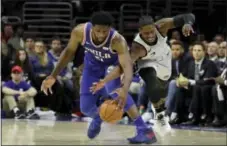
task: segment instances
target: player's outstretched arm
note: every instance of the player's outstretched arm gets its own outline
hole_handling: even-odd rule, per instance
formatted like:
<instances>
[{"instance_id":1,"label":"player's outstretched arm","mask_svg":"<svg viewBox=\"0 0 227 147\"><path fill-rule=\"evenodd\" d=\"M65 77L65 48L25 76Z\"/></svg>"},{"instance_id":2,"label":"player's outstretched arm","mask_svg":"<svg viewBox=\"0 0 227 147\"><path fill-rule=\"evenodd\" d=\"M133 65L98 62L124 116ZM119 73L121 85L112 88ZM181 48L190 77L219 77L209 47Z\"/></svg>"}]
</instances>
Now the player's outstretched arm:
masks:
<instances>
[{"instance_id":1,"label":"player's outstretched arm","mask_svg":"<svg viewBox=\"0 0 227 147\"><path fill-rule=\"evenodd\" d=\"M51 74L52 77L56 78L57 76L61 71L72 59L75 54L75 52L76 52L79 45L82 41L83 37L83 31L82 33L83 27L83 25L78 25L80 26L75 27L71 33L71 36L67 46L62 53L58 62L56 66Z\"/></svg>"},{"instance_id":2,"label":"player's outstretched arm","mask_svg":"<svg viewBox=\"0 0 227 147\"><path fill-rule=\"evenodd\" d=\"M144 48L140 45L134 42L133 41L130 51L130 55L132 63L133 63L139 59L140 58L146 55L146 53L145 49L142 49ZM120 77L123 72L122 68L120 67L122 66L117 66L107 75L106 76L103 80L105 84L106 83L119 77Z\"/></svg>"},{"instance_id":3,"label":"player's outstretched arm","mask_svg":"<svg viewBox=\"0 0 227 147\"><path fill-rule=\"evenodd\" d=\"M162 35L166 36L169 29L172 29L178 27L182 27L183 25L183 30L182 28L183 33L185 36L189 36L192 31L192 33L194 32L192 28L192 24L193 25L195 21L195 17L194 14L190 13L186 13L188 14L183 14L177 15L171 18L165 18L161 19L154 23L158 26L159 31L163 34Z\"/></svg>"},{"instance_id":4,"label":"player's outstretched arm","mask_svg":"<svg viewBox=\"0 0 227 147\"><path fill-rule=\"evenodd\" d=\"M83 26L81 25L73 29L72 33L71 31L71 36L69 42L67 46L62 53L58 62L56 66L52 72L51 75L46 78L42 83L41 87L41 91L43 91L47 96L48 94L48 90L51 94L53 93L51 88L54 84L56 80L57 75L60 73L63 68L67 65L74 55L79 45L83 38Z\"/></svg>"}]
</instances>

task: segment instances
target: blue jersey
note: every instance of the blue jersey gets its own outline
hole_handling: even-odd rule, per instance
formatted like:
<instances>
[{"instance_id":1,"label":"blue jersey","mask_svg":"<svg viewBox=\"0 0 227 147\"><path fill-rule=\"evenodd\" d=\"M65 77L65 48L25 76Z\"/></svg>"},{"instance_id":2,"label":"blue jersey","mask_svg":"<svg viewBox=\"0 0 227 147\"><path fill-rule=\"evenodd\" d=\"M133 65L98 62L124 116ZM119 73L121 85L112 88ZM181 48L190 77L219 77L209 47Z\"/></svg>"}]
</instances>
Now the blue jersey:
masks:
<instances>
[{"instance_id":1,"label":"blue jersey","mask_svg":"<svg viewBox=\"0 0 227 147\"><path fill-rule=\"evenodd\" d=\"M118 56L111 48L111 42L117 32L112 27L107 37L103 43L99 45L95 45L92 40L91 33L92 24L89 22L88 21L85 25L84 30L84 38L82 43L80 44L84 47L85 51L84 62L85 65L98 66L104 66L106 67L110 65L116 65L118 62Z\"/></svg>"}]
</instances>

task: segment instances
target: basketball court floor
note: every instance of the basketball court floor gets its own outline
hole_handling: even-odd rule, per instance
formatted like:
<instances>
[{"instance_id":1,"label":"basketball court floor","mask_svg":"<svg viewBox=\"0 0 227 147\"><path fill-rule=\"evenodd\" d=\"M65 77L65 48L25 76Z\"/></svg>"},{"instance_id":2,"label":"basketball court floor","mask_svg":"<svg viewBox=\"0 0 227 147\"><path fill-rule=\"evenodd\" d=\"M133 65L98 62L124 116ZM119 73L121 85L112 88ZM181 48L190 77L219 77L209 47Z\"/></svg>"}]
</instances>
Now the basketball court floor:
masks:
<instances>
[{"instance_id":1,"label":"basketball court floor","mask_svg":"<svg viewBox=\"0 0 227 147\"><path fill-rule=\"evenodd\" d=\"M127 125L117 125L103 124L101 133L96 139L92 140L88 139L86 135L87 130L88 126L88 122L68 121L62 121L40 120L13 120L7 119L2 121L2 145L128 145L126 138L134 136L135 127ZM209 131L202 131L179 129L172 129L170 133L163 137L157 136L158 142L152 145L227 145L227 137L225 131L221 132Z\"/></svg>"}]
</instances>

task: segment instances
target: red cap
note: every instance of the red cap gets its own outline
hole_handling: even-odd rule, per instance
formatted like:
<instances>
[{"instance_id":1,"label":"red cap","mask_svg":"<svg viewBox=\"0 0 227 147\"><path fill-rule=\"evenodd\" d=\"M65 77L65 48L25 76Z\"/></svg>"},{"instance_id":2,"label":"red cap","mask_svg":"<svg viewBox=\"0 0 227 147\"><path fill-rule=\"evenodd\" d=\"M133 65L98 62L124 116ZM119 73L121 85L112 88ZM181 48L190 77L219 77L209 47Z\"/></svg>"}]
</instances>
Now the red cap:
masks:
<instances>
[{"instance_id":1,"label":"red cap","mask_svg":"<svg viewBox=\"0 0 227 147\"><path fill-rule=\"evenodd\" d=\"M14 66L11 71L12 72L16 72L20 73L23 72L22 68L19 66Z\"/></svg>"}]
</instances>

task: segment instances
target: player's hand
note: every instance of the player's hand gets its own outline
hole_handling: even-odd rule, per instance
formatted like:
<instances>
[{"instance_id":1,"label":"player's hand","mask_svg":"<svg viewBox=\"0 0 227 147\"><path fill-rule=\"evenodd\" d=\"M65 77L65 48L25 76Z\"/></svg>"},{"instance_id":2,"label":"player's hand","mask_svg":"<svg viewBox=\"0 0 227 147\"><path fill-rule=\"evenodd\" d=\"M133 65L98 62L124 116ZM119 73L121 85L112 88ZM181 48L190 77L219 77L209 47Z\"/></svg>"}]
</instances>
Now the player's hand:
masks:
<instances>
[{"instance_id":1,"label":"player's hand","mask_svg":"<svg viewBox=\"0 0 227 147\"><path fill-rule=\"evenodd\" d=\"M182 32L185 37L187 37L191 35L191 33L194 33L194 30L191 24L185 24L182 28Z\"/></svg>"},{"instance_id":2,"label":"player's hand","mask_svg":"<svg viewBox=\"0 0 227 147\"><path fill-rule=\"evenodd\" d=\"M117 89L113 92L111 93L113 94L117 94L117 99L116 100L118 104L117 110L118 109L119 110L123 110L126 103L128 92L122 87Z\"/></svg>"},{"instance_id":3,"label":"player's hand","mask_svg":"<svg viewBox=\"0 0 227 147\"><path fill-rule=\"evenodd\" d=\"M103 79L99 80L101 81L95 82L94 82L90 88L90 92L92 92L94 94L99 90L103 88L105 85L105 83Z\"/></svg>"},{"instance_id":4,"label":"player's hand","mask_svg":"<svg viewBox=\"0 0 227 147\"><path fill-rule=\"evenodd\" d=\"M41 91L42 91L46 94L44 95L48 95L48 91L52 94L53 94L52 89L52 87L56 81L56 79L54 77L50 76L48 76L42 83L41 87Z\"/></svg>"}]
</instances>

